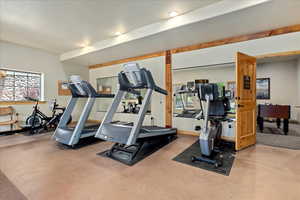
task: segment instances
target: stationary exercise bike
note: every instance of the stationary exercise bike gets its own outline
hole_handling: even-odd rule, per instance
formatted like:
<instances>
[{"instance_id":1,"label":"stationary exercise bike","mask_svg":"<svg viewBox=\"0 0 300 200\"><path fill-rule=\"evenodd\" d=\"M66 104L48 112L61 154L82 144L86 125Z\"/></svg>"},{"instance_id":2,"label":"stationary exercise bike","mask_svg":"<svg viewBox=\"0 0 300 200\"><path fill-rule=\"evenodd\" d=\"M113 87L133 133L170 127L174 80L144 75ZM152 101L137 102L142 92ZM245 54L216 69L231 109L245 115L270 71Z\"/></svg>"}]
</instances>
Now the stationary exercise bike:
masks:
<instances>
[{"instance_id":1,"label":"stationary exercise bike","mask_svg":"<svg viewBox=\"0 0 300 200\"><path fill-rule=\"evenodd\" d=\"M219 97L219 92L217 84L209 83L201 83L197 85L196 89L200 102L201 111L196 117L195 119L204 120L204 124L203 128L197 126L197 130L201 130L199 138L199 142L200 146L201 156L199 157L192 156L192 162L198 161L207 163L212 164L216 167L221 166L223 162L223 158L222 154L219 154L219 158L216 158L215 153L221 153L218 149L217 148L218 144L219 144L222 132L222 121L225 121L226 112L230 110L229 100L224 96L224 91L222 97ZM206 102L205 110L203 108L202 101Z\"/></svg>"},{"instance_id":2,"label":"stationary exercise bike","mask_svg":"<svg viewBox=\"0 0 300 200\"><path fill-rule=\"evenodd\" d=\"M40 130L42 129L47 130L50 128L56 128L65 110L65 107L61 107L56 103L56 99L53 100L50 104L50 108L52 112L52 116L47 116L47 115L40 111L38 106L39 102L38 100L30 97L25 97L27 100L36 102L35 106L33 107L33 111L31 115L26 119L26 126L31 128L30 129L31 134L32 133L36 133ZM68 121L68 125L72 120L71 115Z\"/></svg>"}]
</instances>

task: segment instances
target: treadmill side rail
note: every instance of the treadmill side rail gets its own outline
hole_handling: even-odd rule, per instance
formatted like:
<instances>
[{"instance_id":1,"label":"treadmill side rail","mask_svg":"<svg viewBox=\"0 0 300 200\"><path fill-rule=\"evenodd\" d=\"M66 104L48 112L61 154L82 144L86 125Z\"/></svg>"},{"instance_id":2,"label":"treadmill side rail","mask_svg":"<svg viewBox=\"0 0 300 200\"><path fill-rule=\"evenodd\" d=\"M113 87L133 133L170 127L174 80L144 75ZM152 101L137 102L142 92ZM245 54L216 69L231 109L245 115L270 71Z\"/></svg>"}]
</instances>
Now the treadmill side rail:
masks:
<instances>
[{"instance_id":1,"label":"treadmill side rail","mask_svg":"<svg viewBox=\"0 0 300 200\"><path fill-rule=\"evenodd\" d=\"M70 139L69 144L70 145L77 144L80 138L82 131L91 111L95 101L95 98L91 98L90 96L87 101L82 112L74 130L74 131Z\"/></svg>"},{"instance_id":2,"label":"treadmill side rail","mask_svg":"<svg viewBox=\"0 0 300 200\"><path fill-rule=\"evenodd\" d=\"M146 93L145 97L142 103L141 109L140 109L137 117L133 127L131 130L130 135L126 143L127 145L131 145L135 143L139 135L140 131L142 125L148 108L150 101L153 90L152 89L148 89Z\"/></svg>"},{"instance_id":3,"label":"treadmill side rail","mask_svg":"<svg viewBox=\"0 0 300 200\"><path fill-rule=\"evenodd\" d=\"M55 138L59 133L59 129L66 127L69 119L75 106L78 99L79 98L74 98L72 97L69 102L61 118L57 127L57 128L52 136L53 139L55 139Z\"/></svg>"},{"instance_id":4,"label":"treadmill side rail","mask_svg":"<svg viewBox=\"0 0 300 200\"><path fill-rule=\"evenodd\" d=\"M75 146L79 141L82 138L94 136L97 130L100 125L95 126L97 127L85 126L91 111L96 99L103 98L111 98L115 96L111 94L98 94L91 84L86 81L81 80L79 76L73 76L73 79L71 76L71 81L68 85L71 92L72 96L64 112L56 130L55 131L52 137L56 141L66 145ZM68 127L68 122L79 98L87 99L84 107L75 128Z\"/></svg>"},{"instance_id":5,"label":"treadmill side rail","mask_svg":"<svg viewBox=\"0 0 300 200\"><path fill-rule=\"evenodd\" d=\"M95 136L97 138L103 139L105 136L105 134L103 137L103 127L105 124L109 124L112 123L113 117L116 112L119 105L125 93L126 92L119 89L117 92L117 93L114 98L112 103L109 108L104 117L101 124L96 133Z\"/></svg>"}]
</instances>

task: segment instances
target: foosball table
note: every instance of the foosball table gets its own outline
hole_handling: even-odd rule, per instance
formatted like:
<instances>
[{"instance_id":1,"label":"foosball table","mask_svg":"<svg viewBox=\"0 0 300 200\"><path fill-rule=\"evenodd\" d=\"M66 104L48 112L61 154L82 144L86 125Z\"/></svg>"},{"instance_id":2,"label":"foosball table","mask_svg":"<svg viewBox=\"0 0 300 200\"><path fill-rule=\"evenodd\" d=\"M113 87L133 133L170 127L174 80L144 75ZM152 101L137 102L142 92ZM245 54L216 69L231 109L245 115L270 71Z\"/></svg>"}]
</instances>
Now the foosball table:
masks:
<instances>
[{"instance_id":1,"label":"foosball table","mask_svg":"<svg viewBox=\"0 0 300 200\"><path fill-rule=\"evenodd\" d=\"M263 132L264 126L264 118L275 118L276 120L277 128L281 128L281 122L283 119L283 131L285 135L287 135L289 130L289 121L291 114L291 106L289 105L269 105L259 104L258 107L258 112L257 121L260 131Z\"/></svg>"}]
</instances>

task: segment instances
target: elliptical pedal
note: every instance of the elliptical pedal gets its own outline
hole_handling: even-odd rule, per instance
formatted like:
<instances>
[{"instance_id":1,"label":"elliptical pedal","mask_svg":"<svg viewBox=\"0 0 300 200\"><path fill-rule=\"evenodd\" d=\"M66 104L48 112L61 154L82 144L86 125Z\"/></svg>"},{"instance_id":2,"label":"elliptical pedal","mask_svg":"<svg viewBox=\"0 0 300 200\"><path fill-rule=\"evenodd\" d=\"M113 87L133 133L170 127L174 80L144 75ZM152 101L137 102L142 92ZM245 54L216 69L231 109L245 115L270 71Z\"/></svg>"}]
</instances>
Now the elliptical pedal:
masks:
<instances>
[{"instance_id":1,"label":"elliptical pedal","mask_svg":"<svg viewBox=\"0 0 300 200\"><path fill-rule=\"evenodd\" d=\"M214 165L215 168L221 167L223 164L223 155L221 154L215 157L219 157L220 158L216 158L214 159L206 156L202 156L204 155L198 157L194 156L191 157L191 161L194 162L206 162L206 163Z\"/></svg>"}]
</instances>

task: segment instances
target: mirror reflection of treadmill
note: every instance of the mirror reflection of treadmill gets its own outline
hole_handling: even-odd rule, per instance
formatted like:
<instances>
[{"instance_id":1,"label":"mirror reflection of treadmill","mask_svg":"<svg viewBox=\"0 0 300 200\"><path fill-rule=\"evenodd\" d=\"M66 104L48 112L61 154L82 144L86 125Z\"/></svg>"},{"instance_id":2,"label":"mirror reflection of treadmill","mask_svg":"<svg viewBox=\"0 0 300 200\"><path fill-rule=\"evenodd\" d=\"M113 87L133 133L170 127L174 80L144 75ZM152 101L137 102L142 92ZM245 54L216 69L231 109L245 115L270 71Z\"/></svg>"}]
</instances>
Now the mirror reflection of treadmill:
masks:
<instances>
[{"instance_id":1,"label":"mirror reflection of treadmill","mask_svg":"<svg viewBox=\"0 0 300 200\"><path fill-rule=\"evenodd\" d=\"M195 83L194 81L190 81L185 85L181 85L181 87L177 90L175 91L174 96L179 96L179 100L181 104L181 110L183 110L179 113L175 113L175 117L192 118L194 118L199 114L200 110L201 109L193 109L187 108L188 106L188 102L187 101L188 95L194 96L195 94Z\"/></svg>"},{"instance_id":2,"label":"mirror reflection of treadmill","mask_svg":"<svg viewBox=\"0 0 300 200\"><path fill-rule=\"evenodd\" d=\"M68 88L70 89L72 96L60 121L52 137L58 142L67 145L74 147L78 143L80 139L89 137L94 136L100 124L87 125L87 121L93 107L96 99L103 98L112 98L115 96L112 94L98 94L92 86L91 84L86 81L82 80L79 76L71 76L68 84ZM75 127L69 127L68 124L69 119L76 105L78 100L83 98L86 99L86 102L82 112L77 123L76 123Z\"/></svg>"},{"instance_id":3,"label":"mirror reflection of treadmill","mask_svg":"<svg viewBox=\"0 0 300 200\"><path fill-rule=\"evenodd\" d=\"M128 165L132 165L153 153L167 144L176 139L177 130L174 128L168 128L156 126L143 126L143 122L145 117L148 106L150 106L150 101L153 91L167 96L167 91L157 86L154 81L151 72L144 68L140 69L137 63L124 64L124 70L118 74L119 85L119 89L115 96L113 101L103 120L103 121L96 134L95 137L108 141L115 142L112 148L105 152L99 153ZM130 93L140 95L139 89L147 89L145 96L136 119L132 125L121 125L112 123L113 117L117 110L117 109L121 102L123 97L126 93Z\"/></svg>"}]
</instances>

